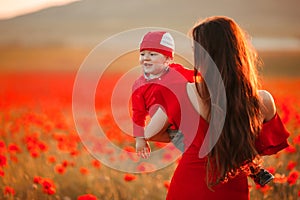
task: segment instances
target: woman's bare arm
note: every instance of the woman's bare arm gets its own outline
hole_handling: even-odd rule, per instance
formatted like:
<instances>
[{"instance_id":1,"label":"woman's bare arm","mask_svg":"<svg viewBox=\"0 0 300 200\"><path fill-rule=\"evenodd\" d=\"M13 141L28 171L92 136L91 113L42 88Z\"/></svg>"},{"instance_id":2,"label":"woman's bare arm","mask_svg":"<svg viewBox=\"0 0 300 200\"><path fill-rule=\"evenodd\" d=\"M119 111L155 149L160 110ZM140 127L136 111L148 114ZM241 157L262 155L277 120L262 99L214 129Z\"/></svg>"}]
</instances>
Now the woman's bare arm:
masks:
<instances>
[{"instance_id":1,"label":"woman's bare arm","mask_svg":"<svg viewBox=\"0 0 300 200\"><path fill-rule=\"evenodd\" d=\"M170 140L168 133L166 131L169 126L168 117L164 111L160 108L158 108L158 109L152 117L149 123L145 128L144 132L145 138L154 141L167 142L171 141Z\"/></svg>"},{"instance_id":2,"label":"woman's bare arm","mask_svg":"<svg viewBox=\"0 0 300 200\"><path fill-rule=\"evenodd\" d=\"M259 90L259 95L262 101L262 107L261 111L263 116L263 120L266 121L267 121L271 120L274 116L276 112L276 106L274 100L272 96L268 91L264 90Z\"/></svg>"}]
</instances>

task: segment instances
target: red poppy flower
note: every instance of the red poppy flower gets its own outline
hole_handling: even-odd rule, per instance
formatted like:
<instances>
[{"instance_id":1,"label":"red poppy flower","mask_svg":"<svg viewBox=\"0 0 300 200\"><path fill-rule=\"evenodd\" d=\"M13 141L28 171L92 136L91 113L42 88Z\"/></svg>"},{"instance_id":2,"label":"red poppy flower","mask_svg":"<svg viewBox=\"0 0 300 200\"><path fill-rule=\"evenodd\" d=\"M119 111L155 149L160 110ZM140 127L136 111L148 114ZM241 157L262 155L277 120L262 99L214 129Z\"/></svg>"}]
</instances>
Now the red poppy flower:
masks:
<instances>
[{"instance_id":1,"label":"red poppy flower","mask_svg":"<svg viewBox=\"0 0 300 200\"><path fill-rule=\"evenodd\" d=\"M52 195L56 192L55 190L55 186L52 180L47 178L44 178L41 183L41 184L43 187L43 192L47 194Z\"/></svg>"},{"instance_id":2,"label":"red poppy flower","mask_svg":"<svg viewBox=\"0 0 300 200\"><path fill-rule=\"evenodd\" d=\"M97 200L97 197L91 194L84 194L86 195L82 195L77 198L77 200Z\"/></svg>"},{"instance_id":3,"label":"red poppy flower","mask_svg":"<svg viewBox=\"0 0 300 200\"><path fill-rule=\"evenodd\" d=\"M293 139L293 144L295 144L300 145L300 133L298 136Z\"/></svg>"},{"instance_id":4,"label":"red poppy flower","mask_svg":"<svg viewBox=\"0 0 300 200\"><path fill-rule=\"evenodd\" d=\"M170 181L166 180L165 182L164 180L164 185L166 189L169 189L170 185Z\"/></svg>"},{"instance_id":5,"label":"red poppy flower","mask_svg":"<svg viewBox=\"0 0 300 200\"><path fill-rule=\"evenodd\" d=\"M136 178L136 176L132 174L125 174L124 176L124 180L128 182L131 181L135 180Z\"/></svg>"},{"instance_id":6,"label":"red poppy flower","mask_svg":"<svg viewBox=\"0 0 300 200\"><path fill-rule=\"evenodd\" d=\"M294 146L291 145L286 148L285 149L286 152L289 153L296 153L297 150L296 149Z\"/></svg>"},{"instance_id":7,"label":"red poppy flower","mask_svg":"<svg viewBox=\"0 0 300 200\"><path fill-rule=\"evenodd\" d=\"M18 158L16 156L12 155L10 155L10 160L15 163L18 163Z\"/></svg>"},{"instance_id":8,"label":"red poppy flower","mask_svg":"<svg viewBox=\"0 0 300 200\"><path fill-rule=\"evenodd\" d=\"M156 169L155 165L154 165L150 163L143 162L141 163L137 166L137 170L140 172L153 171Z\"/></svg>"},{"instance_id":9,"label":"red poppy flower","mask_svg":"<svg viewBox=\"0 0 300 200\"><path fill-rule=\"evenodd\" d=\"M287 178L287 182L291 185L297 184L296 183L297 181L299 176L299 172L297 171L293 171L292 173L291 171Z\"/></svg>"},{"instance_id":10,"label":"red poppy flower","mask_svg":"<svg viewBox=\"0 0 300 200\"><path fill-rule=\"evenodd\" d=\"M21 151L20 147L16 144L13 143L8 146L8 151L11 153L20 153Z\"/></svg>"},{"instance_id":11,"label":"red poppy flower","mask_svg":"<svg viewBox=\"0 0 300 200\"><path fill-rule=\"evenodd\" d=\"M81 153L77 150L71 150L70 153L71 156L75 156L74 157L79 155Z\"/></svg>"},{"instance_id":12,"label":"red poppy flower","mask_svg":"<svg viewBox=\"0 0 300 200\"><path fill-rule=\"evenodd\" d=\"M5 150L6 146L4 142L5 141L0 141L0 153L1 151L1 150Z\"/></svg>"},{"instance_id":13,"label":"red poppy flower","mask_svg":"<svg viewBox=\"0 0 300 200\"><path fill-rule=\"evenodd\" d=\"M125 146L123 149L128 152L135 152L135 148L131 146Z\"/></svg>"},{"instance_id":14,"label":"red poppy flower","mask_svg":"<svg viewBox=\"0 0 300 200\"><path fill-rule=\"evenodd\" d=\"M270 172L272 174L274 174L276 170L275 169L275 168L271 166L272 167L267 167L266 170Z\"/></svg>"},{"instance_id":15,"label":"red poppy flower","mask_svg":"<svg viewBox=\"0 0 300 200\"><path fill-rule=\"evenodd\" d=\"M69 164L70 163L66 160L65 159L62 163L63 168L64 167L67 167Z\"/></svg>"},{"instance_id":16,"label":"red poppy flower","mask_svg":"<svg viewBox=\"0 0 300 200\"><path fill-rule=\"evenodd\" d=\"M65 172L65 167L63 165L59 164L58 163L55 167L55 171L60 174L64 174Z\"/></svg>"},{"instance_id":17,"label":"red poppy flower","mask_svg":"<svg viewBox=\"0 0 300 200\"><path fill-rule=\"evenodd\" d=\"M6 147L4 142L2 141L0 141L0 154L3 153L7 152L6 151Z\"/></svg>"},{"instance_id":18,"label":"red poppy flower","mask_svg":"<svg viewBox=\"0 0 300 200\"><path fill-rule=\"evenodd\" d=\"M297 163L294 161L289 161L287 166L287 170L291 171L291 170L295 168L296 165L297 167Z\"/></svg>"},{"instance_id":19,"label":"red poppy flower","mask_svg":"<svg viewBox=\"0 0 300 200\"><path fill-rule=\"evenodd\" d=\"M3 170L0 170L0 177L4 177L5 173Z\"/></svg>"},{"instance_id":20,"label":"red poppy flower","mask_svg":"<svg viewBox=\"0 0 300 200\"><path fill-rule=\"evenodd\" d=\"M2 155L0 155L0 167L3 167L7 165L7 160L6 156Z\"/></svg>"},{"instance_id":21,"label":"red poppy flower","mask_svg":"<svg viewBox=\"0 0 300 200\"><path fill-rule=\"evenodd\" d=\"M47 152L48 147L45 142L43 142L39 141L38 146L40 150L45 152L46 150Z\"/></svg>"},{"instance_id":22,"label":"red poppy flower","mask_svg":"<svg viewBox=\"0 0 300 200\"><path fill-rule=\"evenodd\" d=\"M56 191L54 187L51 187L47 189L44 189L44 193L49 194L47 195L52 195L56 193Z\"/></svg>"},{"instance_id":23,"label":"red poppy flower","mask_svg":"<svg viewBox=\"0 0 300 200\"><path fill-rule=\"evenodd\" d=\"M30 155L34 158L40 157L39 156L39 152L34 150L32 150L31 152L30 150Z\"/></svg>"},{"instance_id":24,"label":"red poppy flower","mask_svg":"<svg viewBox=\"0 0 300 200\"><path fill-rule=\"evenodd\" d=\"M55 163L56 161L56 157L54 156L50 156L49 155L48 160L50 163Z\"/></svg>"},{"instance_id":25,"label":"red poppy flower","mask_svg":"<svg viewBox=\"0 0 300 200\"><path fill-rule=\"evenodd\" d=\"M97 160L93 160L92 163L92 165L96 168L100 168L101 166L101 162Z\"/></svg>"},{"instance_id":26,"label":"red poppy flower","mask_svg":"<svg viewBox=\"0 0 300 200\"><path fill-rule=\"evenodd\" d=\"M260 186L261 185L256 184L256 189L260 190L263 194L265 194L272 188L268 185Z\"/></svg>"},{"instance_id":27,"label":"red poppy flower","mask_svg":"<svg viewBox=\"0 0 300 200\"><path fill-rule=\"evenodd\" d=\"M42 182L43 178L39 176L35 176L33 179L33 182L37 184L43 183Z\"/></svg>"},{"instance_id":28,"label":"red poppy flower","mask_svg":"<svg viewBox=\"0 0 300 200\"><path fill-rule=\"evenodd\" d=\"M7 195L15 195L15 191L12 187L6 186L4 188L4 194Z\"/></svg>"},{"instance_id":29,"label":"red poppy flower","mask_svg":"<svg viewBox=\"0 0 300 200\"><path fill-rule=\"evenodd\" d=\"M87 168L83 167L82 167L79 169L81 174L86 175L90 172L89 171Z\"/></svg>"},{"instance_id":30,"label":"red poppy flower","mask_svg":"<svg viewBox=\"0 0 300 200\"><path fill-rule=\"evenodd\" d=\"M167 162L171 161L173 157L171 153L164 153L163 158L163 160Z\"/></svg>"}]
</instances>

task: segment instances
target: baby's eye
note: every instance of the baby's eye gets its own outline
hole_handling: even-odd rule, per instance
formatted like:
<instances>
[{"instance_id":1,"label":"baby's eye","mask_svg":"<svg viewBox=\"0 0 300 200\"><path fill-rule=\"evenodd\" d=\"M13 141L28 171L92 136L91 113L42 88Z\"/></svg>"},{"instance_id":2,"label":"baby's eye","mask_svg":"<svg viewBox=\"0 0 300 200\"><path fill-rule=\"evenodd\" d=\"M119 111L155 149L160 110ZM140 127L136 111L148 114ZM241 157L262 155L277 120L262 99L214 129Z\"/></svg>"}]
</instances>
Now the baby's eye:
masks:
<instances>
[{"instance_id":1,"label":"baby's eye","mask_svg":"<svg viewBox=\"0 0 300 200\"><path fill-rule=\"evenodd\" d=\"M144 53L140 53L140 56L144 56L146 54Z\"/></svg>"},{"instance_id":2,"label":"baby's eye","mask_svg":"<svg viewBox=\"0 0 300 200\"><path fill-rule=\"evenodd\" d=\"M158 54L156 53L150 53L150 56L156 56Z\"/></svg>"}]
</instances>

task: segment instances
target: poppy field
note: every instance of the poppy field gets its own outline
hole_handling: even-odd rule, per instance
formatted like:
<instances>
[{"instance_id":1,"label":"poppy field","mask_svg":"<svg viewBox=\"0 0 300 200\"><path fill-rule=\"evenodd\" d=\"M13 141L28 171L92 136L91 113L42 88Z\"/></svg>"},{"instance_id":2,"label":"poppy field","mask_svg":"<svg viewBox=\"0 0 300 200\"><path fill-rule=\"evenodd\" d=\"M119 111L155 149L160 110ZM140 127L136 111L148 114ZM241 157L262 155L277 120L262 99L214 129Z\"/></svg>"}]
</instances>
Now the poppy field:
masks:
<instances>
[{"instance_id":1,"label":"poppy field","mask_svg":"<svg viewBox=\"0 0 300 200\"><path fill-rule=\"evenodd\" d=\"M165 199L169 184L178 161L173 162L163 168L150 173L145 172L147 168L154 168L157 166L141 165L137 168L138 173L132 173L122 172L111 168L92 156L79 137L74 122L72 111L72 97L73 85L77 72L8 72L0 74L0 199L18 199L27 200L36 199L89 200L96 199L100 200L145 199ZM249 183L251 199L293 200L300 199L300 103L299 78L292 78L268 77L263 80L262 86L269 91L274 97L278 112L291 135L289 139L289 147L275 155L264 157L263 166L271 172L275 177L273 181L264 187L256 186L249 177ZM134 152L134 140L129 136L123 133L117 126L111 113L110 101L111 91L121 74L111 73L101 79L106 88L99 88L100 92L96 92L95 106L99 124L103 127L108 139L127 152ZM139 158L126 155L119 155L112 159L127 160L135 163ZM153 151L162 148L165 144L151 143ZM167 155L163 158L168 162L172 159L172 155ZM113 150L103 148L103 152L111 154Z\"/></svg>"}]
</instances>

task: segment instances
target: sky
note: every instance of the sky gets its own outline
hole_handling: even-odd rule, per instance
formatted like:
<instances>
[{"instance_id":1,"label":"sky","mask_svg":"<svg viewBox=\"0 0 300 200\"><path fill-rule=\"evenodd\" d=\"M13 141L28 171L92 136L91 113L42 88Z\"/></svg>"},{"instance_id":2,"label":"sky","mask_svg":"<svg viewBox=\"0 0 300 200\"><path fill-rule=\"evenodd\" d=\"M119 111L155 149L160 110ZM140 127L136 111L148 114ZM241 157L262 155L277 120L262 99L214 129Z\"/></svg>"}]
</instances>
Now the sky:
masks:
<instances>
[{"instance_id":1,"label":"sky","mask_svg":"<svg viewBox=\"0 0 300 200\"><path fill-rule=\"evenodd\" d=\"M73 2L81 0L0 0L0 19L8 19L17 16L26 14L50 7L55 6L61 6ZM266 48L271 49L275 49L279 48L284 49L284 48L289 49L299 49L300 41L298 38L285 38L257 39L254 42L256 47L261 49ZM276 9L273 13L277 10L279 12L279 16L284 13L287 15L286 11L288 11L289 6L282 6L284 9L280 9L275 6ZM276 24L280 24L280 17L276 16L271 21L270 26L275 26ZM217 7L213 13L220 11ZM291 14L295 13L293 11ZM272 23L275 22L277 23Z\"/></svg>"},{"instance_id":2,"label":"sky","mask_svg":"<svg viewBox=\"0 0 300 200\"><path fill-rule=\"evenodd\" d=\"M70 2L79 1L77 0L0 0L0 19L6 19L25 14L33 12L49 7L54 6L58 6L70 3Z\"/></svg>"}]
</instances>

